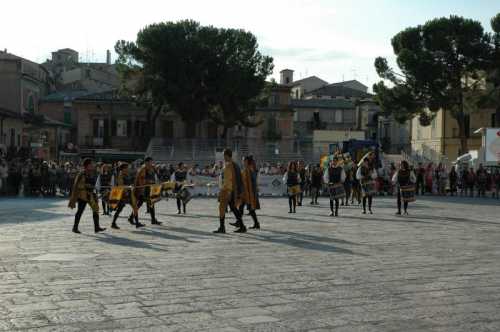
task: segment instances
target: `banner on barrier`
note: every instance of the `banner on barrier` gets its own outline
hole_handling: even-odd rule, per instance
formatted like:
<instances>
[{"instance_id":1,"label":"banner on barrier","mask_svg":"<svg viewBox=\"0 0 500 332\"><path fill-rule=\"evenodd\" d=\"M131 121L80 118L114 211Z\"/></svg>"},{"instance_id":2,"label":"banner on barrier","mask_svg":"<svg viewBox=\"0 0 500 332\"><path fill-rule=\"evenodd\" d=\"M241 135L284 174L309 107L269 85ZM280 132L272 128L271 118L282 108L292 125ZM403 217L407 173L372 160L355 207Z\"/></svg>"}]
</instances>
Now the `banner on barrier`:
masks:
<instances>
[{"instance_id":1,"label":"banner on barrier","mask_svg":"<svg viewBox=\"0 0 500 332\"><path fill-rule=\"evenodd\" d=\"M283 179L281 175L259 175L258 180L259 194L262 196L280 196L284 194L286 188L283 184ZM218 177L201 176L192 176L191 179L194 185L192 192L194 196L212 196L219 194Z\"/></svg>"}]
</instances>

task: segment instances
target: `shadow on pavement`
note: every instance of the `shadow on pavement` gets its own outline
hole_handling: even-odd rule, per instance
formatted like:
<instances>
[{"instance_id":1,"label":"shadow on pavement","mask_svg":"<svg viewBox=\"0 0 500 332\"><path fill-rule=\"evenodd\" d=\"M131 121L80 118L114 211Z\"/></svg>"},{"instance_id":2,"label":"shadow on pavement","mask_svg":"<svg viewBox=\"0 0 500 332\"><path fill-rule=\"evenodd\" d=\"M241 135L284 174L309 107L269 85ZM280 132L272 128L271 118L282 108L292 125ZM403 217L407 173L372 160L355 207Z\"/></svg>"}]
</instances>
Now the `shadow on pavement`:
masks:
<instances>
[{"instance_id":1,"label":"shadow on pavement","mask_svg":"<svg viewBox=\"0 0 500 332\"><path fill-rule=\"evenodd\" d=\"M417 201L426 201L453 204L475 205L480 206L493 206L500 207L500 200L492 198L463 197L458 196L449 197L451 196L417 196Z\"/></svg>"},{"instance_id":2,"label":"shadow on pavement","mask_svg":"<svg viewBox=\"0 0 500 332\"><path fill-rule=\"evenodd\" d=\"M206 232L190 229L182 227L179 227L169 226L168 229L169 230L180 233L183 233L195 235L203 237L217 237L217 235L211 232ZM217 227L218 224L214 226L214 228Z\"/></svg>"},{"instance_id":3,"label":"shadow on pavement","mask_svg":"<svg viewBox=\"0 0 500 332\"><path fill-rule=\"evenodd\" d=\"M105 243L107 244L123 246L134 248L147 249L162 252L167 252L167 250L159 248L150 244L146 242L134 240L128 238L122 237L107 233L101 233L101 236L93 235L85 235L95 239L96 241Z\"/></svg>"},{"instance_id":4,"label":"shadow on pavement","mask_svg":"<svg viewBox=\"0 0 500 332\"><path fill-rule=\"evenodd\" d=\"M74 212L68 208L67 213L63 213L49 210L60 206L64 200L55 198L0 198L0 225L5 224L16 224L51 221L55 219L66 218L73 220Z\"/></svg>"},{"instance_id":5,"label":"shadow on pavement","mask_svg":"<svg viewBox=\"0 0 500 332\"><path fill-rule=\"evenodd\" d=\"M182 241L190 243L197 243L197 241L191 240L188 238L165 233L149 228L145 228L147 229L144 229L132 231L133 234L151 236L157 237L162 239Z\"/></svg>"},{"instance_id":6,"label":"shadow on pavement","mask_svg":"<svg viewBox=\"0 0 500 332\"><path fill-rule=\"evenodd\" d=\"M290 232L268 231L277 235L267 235L264 233L246 233L245 237L261 241L285 245L302 249L318 251L353 255L360 256L369 256L365 254L356 253L351 250L339 247L329 244L321 243L324 242L336 242L356 245L348 241L325 237L320 237Z\"/></svg>"}]
</instances>

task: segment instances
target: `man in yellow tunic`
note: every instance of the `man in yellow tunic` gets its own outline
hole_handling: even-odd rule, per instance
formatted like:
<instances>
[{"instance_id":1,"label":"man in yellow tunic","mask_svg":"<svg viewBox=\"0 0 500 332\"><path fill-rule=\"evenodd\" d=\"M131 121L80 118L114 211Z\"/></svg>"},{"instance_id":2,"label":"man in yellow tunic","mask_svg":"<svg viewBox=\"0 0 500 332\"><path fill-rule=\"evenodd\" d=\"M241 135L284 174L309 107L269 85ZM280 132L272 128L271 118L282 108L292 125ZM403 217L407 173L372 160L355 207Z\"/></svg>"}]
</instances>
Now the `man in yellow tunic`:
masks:
<instances>
[{"instance_id":1,"label":"man in yellow tunic","mask_svg":"<svg viewBox=\"0 0 500 332\"><path fill-rule=\"evenodd\" d=\"M99 209L97 197L95 190L96 179L95 175L93 162L90 158L86 158L83 162L83 166L84 170L77 175L74 182L68 206L73 210L78 204L78 206L74 221L73 232L79 234L81 233L78 228L81 217L87 204L90 206L93 212L93 217L95 233L101 232L105 230L105 228L101 228L99 224Z\"/></svg>"},{"instance_id":2,"label":"man in yellow tunic","mask_svg":"<svg viewBox=\"0 0 500 332\"><path fill-rule=\"evenodd\" d=\"M225 164L219 180L219 186L220 190L219 197L219 209L220 227L213 233L225 233L225 215L227 206L229 206L236 218L235 226L239 228L234 232L241 233L246 233L246 228L244 224L238 208L242 203L243 185L241 177L241 171L238 165L233 162L232 157L232 151L229 149L224 149L224 158Z\"/></svg>"},{"instance_id":3,"label":"man in yellow tunic","mask_svg":"<svg viewBox=\"0 0 500 332\"><path fill-rule=\"evenodd\" d=\"M239 211L243 216L245 204L249 210L249 214L252 218L255 224L249 229L260 229L260 225L257 218L256 210L260 208L258 193L257 179L258 175L256 164L252 156L247 156L244 160L244 168L242 172L242 179L244 191L243 194L243 198L244 204L241 204Z\"/></svg>"},{"instance_id":4,"label":"man in yellow tunic","mask_svg":"<svg viewBox=\"0 0 500 332\"><path fill-rule=\"evenodd\" d=\"M112 185L120 187L124 187L122 197L120 201L118 202L111 227L114 229L120 229L116 223L119 216L126 204L130 204L134 216L136 229L144 226L144 224L138 222L138 214L135 196L133 194L131 189L133 184L132 180L129 176L128 169L129 165L126 163L122 163L118 168L120 173L117 175L115 183Z\"/></svg>"},{"instance_id":5,"label":"man in yellow tunic","mask_svg":"<svg viewBox=\"0 0 500 332\"><path fill-rule=\"evenodd\" d=\"M149 208L149 213L151 217L151 224L156 225L161 225L162 223L157 220L155 216L155 211L154 202L151 201L151 185L158 183L157 178L153 164L153 159L150 157L146 157L144 161L144 165L138 170L135 180L134 185L134 193L137 204L138 211L145 202ZM134 213L133 211L129 218L129 222L133 224Z\"/></svg>"}]
</instances>

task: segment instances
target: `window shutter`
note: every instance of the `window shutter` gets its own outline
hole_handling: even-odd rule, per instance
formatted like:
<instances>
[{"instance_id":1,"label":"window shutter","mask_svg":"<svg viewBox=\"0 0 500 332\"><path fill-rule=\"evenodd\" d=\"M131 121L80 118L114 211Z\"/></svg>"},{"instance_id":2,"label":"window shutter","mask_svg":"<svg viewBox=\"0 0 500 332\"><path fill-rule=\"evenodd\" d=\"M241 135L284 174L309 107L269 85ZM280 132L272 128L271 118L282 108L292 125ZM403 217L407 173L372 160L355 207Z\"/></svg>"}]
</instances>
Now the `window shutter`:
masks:
<instances>
[{"instance_id":1,"label":"window shutter","mask_svg":"<svg viewBox=\"0 0 500 332\"><path fill-rule=\"evenodd\" d=\"M98 130L99 120L97 119L93 119L93 137L98 137Z\"/></svg>"},{"instance_id":2,"label":"window shutter","mask_svg":"<svg viewBox=\"0 0 500 332\"><path fill-rule=\"evenodd\" d=\"M104 122L104 138L110 137L109 136L109 119L105 119Z\"/></svg>"},{"instance_id":3,"label":"window shutter","mask_svg":"<svg viewBox=\"0 0 500 332\"><path fill-rule=\"evenodd\" d=\"M126 125L127 123L127 127L126 129L128 138L129 137L133 136L132 135L132 122L131 120L127 120Z\"/></svg>"},{"instance_id":4,"label":"window shutter","mask_svg":"<svg viewBox=\"0 0 500 332\"><path fill-rule=\"evenodd\" d=\"M135 122L135 127L134 136L141 136L140 131L140 122L141 121L137 120Z\"/></svg>"}]
</instances>

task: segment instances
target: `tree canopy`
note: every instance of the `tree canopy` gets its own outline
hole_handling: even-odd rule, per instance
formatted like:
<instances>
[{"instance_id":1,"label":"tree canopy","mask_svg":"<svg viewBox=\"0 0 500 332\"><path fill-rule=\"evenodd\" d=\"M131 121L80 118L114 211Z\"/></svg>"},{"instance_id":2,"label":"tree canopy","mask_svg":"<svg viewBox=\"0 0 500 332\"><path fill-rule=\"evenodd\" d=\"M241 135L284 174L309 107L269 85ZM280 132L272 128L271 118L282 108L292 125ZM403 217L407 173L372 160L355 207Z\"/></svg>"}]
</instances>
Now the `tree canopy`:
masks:
<instances>
[{"instance_id":1,"label":"tree canopy","mask_svg":"<svg viewBox=\"0 0 500 332\"><path fill-rule=\"evenodd\" d=\"M273 67L273 59L263 55L258 51L257 38L249 32L236 29L223 29L210 26L201 26L198 22L187 20L183 21L159 23L150 25L139 31L136 42L118 41L115 48L119 56L117 63L125 81L135 77L136 83L126 89L128 93L136 98L142 95L157 111L166 107L174 111L189 125L194 125L202 120L210 119L227 129L237 124L252 125L250 118L255 108L257 99L264 87L266 77L271 74Z\"/></svg>"},{"instance_id":2,"label":"tree canopy","mask_svg":"<svg viewBox=\"0 0 500 332\"><path fill-rule=\"evenodd\" d=\"M480 23L476 21L452 15L448 18L438 18L418 26L405 29L392 38L392 46L395 54L399 72L390 67L385 58L377 58L374 64L380 77L391 82L391 86L387 86L383 81L373 85L377 100L385 113L394 115L397 121L403 122L420 115L421 125L430 125L430 120L437 111L442 110L449 112L458 124L462 152L467 151L467 136L466 126L468 122L467 115L474 109L468 101L468 97L480 89L484 74L484 70L491 58L491 50L490 37L484 30Z\"/></svg>"}]
</instances>

